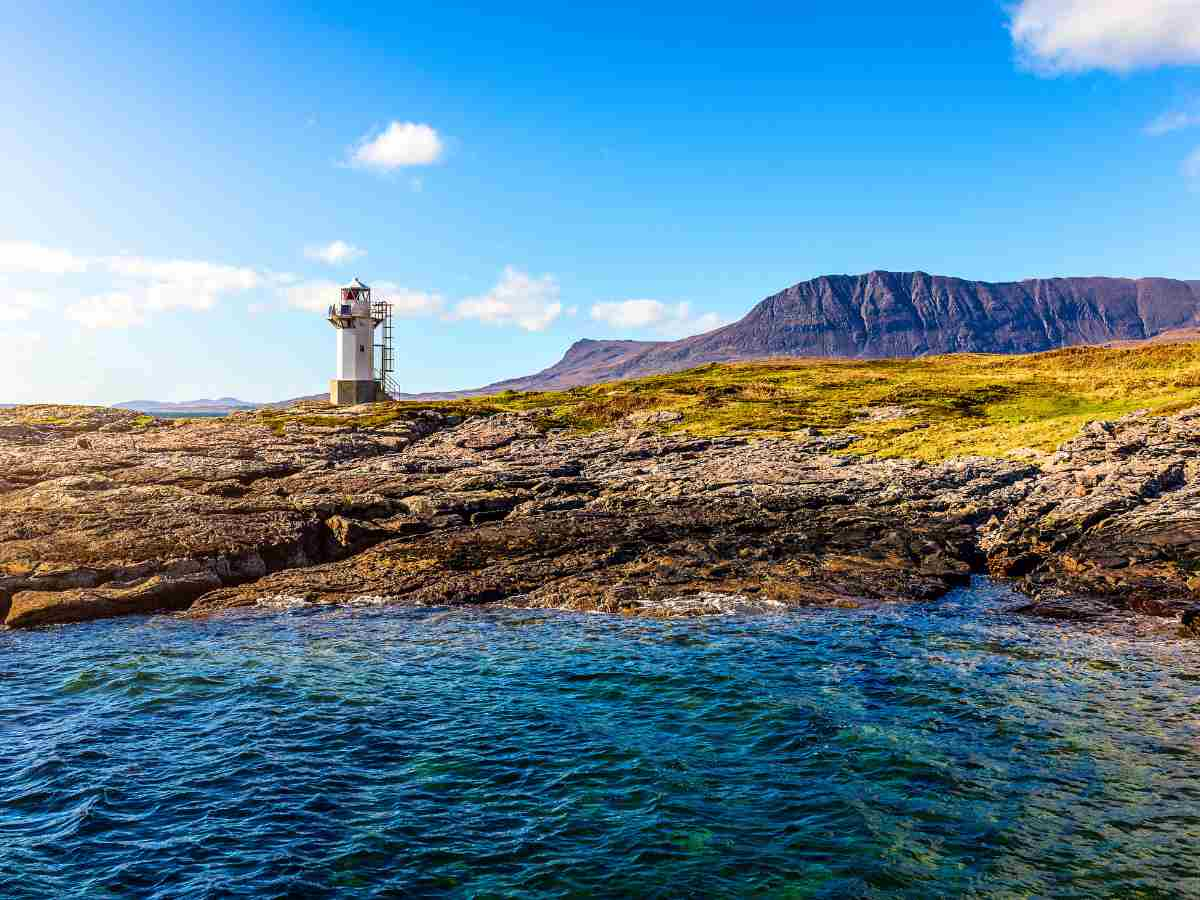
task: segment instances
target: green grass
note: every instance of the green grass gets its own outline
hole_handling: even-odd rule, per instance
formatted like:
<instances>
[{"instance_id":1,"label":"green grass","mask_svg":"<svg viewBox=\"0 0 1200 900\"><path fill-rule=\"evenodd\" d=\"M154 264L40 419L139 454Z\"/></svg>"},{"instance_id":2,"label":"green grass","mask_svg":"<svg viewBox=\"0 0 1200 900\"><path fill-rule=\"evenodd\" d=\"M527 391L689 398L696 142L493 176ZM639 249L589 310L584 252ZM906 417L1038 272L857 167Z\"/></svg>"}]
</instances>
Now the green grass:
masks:
<instances>
[{"instance_id":1,"label":"green grass","mask_svg":"<svg viewBox=\"0 0 1200 900\"><path fill-rule=\"evenodd\" d=\"M1116 418L1140 408L1162 415L1200 404L1200 344L1162 344L1125 349L1073 348L1026 356L953 355L912 360L784 360L708 365L682 372L553 392L508 392L484 398L430 403L409 402L372 405L371 412L353 416L282 410L263 411L260 416L275 430L288 421L314 426L379 428L431 408L465 415L517 411L535 411L542 427L590 431L610 426L633 412L671 410L683 417L669 429L701 436L738 435L794 436L803 429L852 432L860 437L846 452L934 460L966 455L1002 456L1027 449L1050 452L1090 420ZM903 406L909 414L892 421L870 421L862 414L883 406Z\"/></svg>"}]
</instances>

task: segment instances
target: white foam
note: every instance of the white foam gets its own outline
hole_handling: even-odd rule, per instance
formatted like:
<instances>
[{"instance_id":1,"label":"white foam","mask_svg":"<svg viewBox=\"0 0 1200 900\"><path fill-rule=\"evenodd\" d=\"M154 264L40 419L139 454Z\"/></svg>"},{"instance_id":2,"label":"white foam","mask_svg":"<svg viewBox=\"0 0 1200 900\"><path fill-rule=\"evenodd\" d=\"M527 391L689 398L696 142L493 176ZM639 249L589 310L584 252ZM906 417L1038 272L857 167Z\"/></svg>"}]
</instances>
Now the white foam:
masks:
<instances>
[{"instance_id":1,"label":"white foam","mask_svg":"<svg viewBox=\"0 0 1200 900\"><path fill-rule=\"evenodd\" d=\"M701 592L696 594L666 598L660 601L642 604L648 611L661 613L671 616L724 616L754 614L776 614L784 612L788 608L785 603L776 600L752 598L739 594L725 594L713 592Z\"/></svg>"},{"instance_id":2,"label":"white foam","mask_svg":"<svg viewBox=\"0 0 1200 900\"><path fill-rule=\"evenodd\" d=\"M358 595L350 600L347 605L354 606L382 606L392 601L392 598L384 595Z\"/></svg>"},{"instance_id":3,"label":"white foam","mask_svg":"<svg viewBox=\"0 0 1200 900\"><path fill-rule=\"evenodd\" d=\"M272 609L294 609L308 605L308 600L301 596L282 594L270 594L257 597L255 602L257 607Z\"/></svg>"}]
</instances>

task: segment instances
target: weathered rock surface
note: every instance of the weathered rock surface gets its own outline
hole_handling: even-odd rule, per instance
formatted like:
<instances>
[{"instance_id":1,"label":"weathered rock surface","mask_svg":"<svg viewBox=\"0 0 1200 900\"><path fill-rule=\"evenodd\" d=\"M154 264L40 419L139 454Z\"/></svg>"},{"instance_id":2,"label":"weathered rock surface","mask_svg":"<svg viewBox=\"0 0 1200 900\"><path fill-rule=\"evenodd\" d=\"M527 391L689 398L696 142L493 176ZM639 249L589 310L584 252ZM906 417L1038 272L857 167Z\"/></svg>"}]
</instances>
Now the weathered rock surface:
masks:
<instances>
[{"instance_id":1,"label":"weathered rock surface","mask_svg":"<svg viewBox=\"0 0 1200 900\"><path fill-rule=\"evenodd\" d=\"M388 502L348 479L338 481L329 472L341 462L392 451L440 425L440 420L421 418L369 434L329 428L293 428L280 435L252 417L175 425L113 410L96 410L90 419L76 408L58 409L75 416L66 427L49 422L33 426L42 438L38 443L0 439L0 615L9 626L80 620L145 610L186 608L204 589L256 579L280 568L315 564L359 549L371 537L339 526L337 515L374 514ZM0 423L19 414L28 419L27 407L0 415Z\"/></svg>"},{"instance_id":2,"label":"weathered rock surface","mask_svg":"<svg viewBox=\"0 0 1200 900\"><path fill-rule=\"evenodd\" d=\"M108 410L73 414L70 427L28 424L28 416L0 411L0 428L32 428L0 442L0 620L14 628L160 610L206 615L230 608L302 603L505 604L663 616L935 598L977 570L1018 578L1031 596L1030 612L1067 619L1133 611L1177 618L1200 599L1200 410L1168 418L1137 417L1090 426L1043 465L975 457L938 464L837 455L853 439L845 434L803 434L792 440L702 439L661 431L672 422L635 415L612 430L588 434L542 432L533 416L511 413L467 419L421 410L380 426L366 410L312 409L175 425Z\"/></svg>"},{"instance_id":3,"label":"weathered rock surface","mask_svg":"<svg viewBox=\"0 0 1200 900\"><path fill-rule=\"evenodd\" d=\"M994 575L1020 577L1034 601L1029 610L1089 618L1102 609L1119 608L1175 618L1200 598L1200 409L1168 418L1135 414L1114 422L1093 422L1051 456L1024 499L982 540Z\"/></svg>"},{"instance_id":4,"label":"weathered rock surface","mask_svg":"<svg viewBox=\"0 0 1200 900\"><path fill-rule=\"evenodd\" d=\"M969 575L974 559L973 527L1018 494L1024 467L978 460L932 468L911 462L859 462L826 454L826 442L707 440L614 432L586 437L525 437L508 445L505 454L464 453L464 439L450 431L373 465L381 473L399 470L418 475L456 465L436 480L413 478L413 494L401 500L408 513L397 520L411 528L413 519L429 524L426 534L381 543L351 558L317 567L280 572L256 584L207 594L193 607L197 611L254 604L261 593L319 602L343 602L370 595L431 606L501 601L517 605L652 614L668 600L702 593L739 595L787 605L870 599L932 599Z\"/></svg>"},{"instance_id":5,"label":"weathered rock surface","mask_svg":"<svg viewBox=\"0 0 1200 900\"><path fill-rule=\"evenodd\" d=\"M1182 631L1186 636L1200 638L1200 607L1193 607L1183 612L1181 619Z\"/></svg>"}]
</instances>

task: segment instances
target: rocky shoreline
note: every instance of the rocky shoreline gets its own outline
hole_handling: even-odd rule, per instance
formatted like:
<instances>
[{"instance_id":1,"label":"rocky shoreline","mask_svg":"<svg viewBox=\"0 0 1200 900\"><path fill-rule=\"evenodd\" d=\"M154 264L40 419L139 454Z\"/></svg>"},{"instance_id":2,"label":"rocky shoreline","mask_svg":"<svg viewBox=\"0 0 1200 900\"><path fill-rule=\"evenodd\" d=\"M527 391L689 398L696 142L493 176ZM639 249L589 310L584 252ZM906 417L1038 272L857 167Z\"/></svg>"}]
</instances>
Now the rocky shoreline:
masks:
<instances>
[{"instance_id":1,"label":"rocky shoreline","mask_svg":"<svg viewBox=\"0 0 1200 900\"><path fill-rule=\"evenodd\" d=\"M407 407L402 415L378 415L379 407L334 410L310 403L270 416L240 412L222 420L171 422L100 408L23 407L0 411L0 619L16 629L169 609L201 617L234 608L309 603L370 602L444 606L489 603L655 616L697 615L715 611L931 600L982 571L1011 580L1030 598L1022 611L1054 619L1100 623L1146 614L1200 634L1200 407L1164 418L1140 415L1090 424L1052 456L1021 460L974 457L934 464L840 454L854 438L842 431L783 438L699 438L669 431L671 414L633 414L616 427L589 433L544 429L534 413L462 414Z\"/></svg>"}]
</instances>

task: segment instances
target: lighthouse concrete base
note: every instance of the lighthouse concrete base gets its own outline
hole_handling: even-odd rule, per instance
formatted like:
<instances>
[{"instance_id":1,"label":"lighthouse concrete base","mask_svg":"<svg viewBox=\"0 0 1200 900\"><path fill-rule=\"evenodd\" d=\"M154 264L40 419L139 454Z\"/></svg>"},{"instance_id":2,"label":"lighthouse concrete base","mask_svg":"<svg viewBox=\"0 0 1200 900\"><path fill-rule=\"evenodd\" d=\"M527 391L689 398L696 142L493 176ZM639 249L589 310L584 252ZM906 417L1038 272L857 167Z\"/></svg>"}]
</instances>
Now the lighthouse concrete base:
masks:
<instances>
[{"instance_id":1,"label":"lighthouse concrete base","mask_svg":"<svg viewBox=\"0 0 1200 900\"><path fill-rule=\"evenodd\" d=\"M384 397L377 381L369 380L343 380L335 379L330 381L330 402L336 406L346 406L374 402Z\"/></svg>"}]
</instances>

